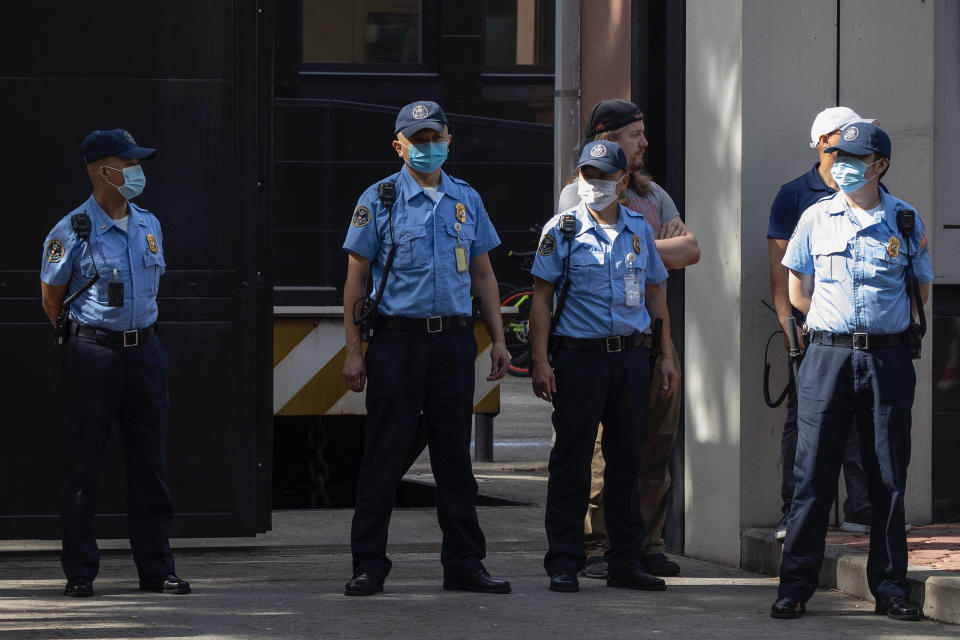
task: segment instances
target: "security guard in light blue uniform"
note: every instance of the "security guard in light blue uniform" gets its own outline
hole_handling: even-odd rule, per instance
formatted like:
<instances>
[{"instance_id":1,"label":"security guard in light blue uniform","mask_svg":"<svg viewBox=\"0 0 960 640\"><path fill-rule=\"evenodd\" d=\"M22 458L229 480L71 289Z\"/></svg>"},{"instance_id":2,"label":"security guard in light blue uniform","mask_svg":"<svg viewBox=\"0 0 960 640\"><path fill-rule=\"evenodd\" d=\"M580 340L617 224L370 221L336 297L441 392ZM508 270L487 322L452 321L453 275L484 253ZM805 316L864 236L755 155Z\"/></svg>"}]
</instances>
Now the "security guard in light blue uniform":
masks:
<instances>
[{"instance_id":1,"label":"security guard in light blue uniform","mask_svg":"<svg viewBox=\"0 0 960 640\"><path fill-rule=\"evenodd\" d=\"M599 422L604 424L602 443L605 460L605 515L611 546L608 557L608 586L648 590L665 590L664 581L644 573L639 557L644 531L640 505L639 478L642 445L649 412L651 317L663 318L665 328L661 348L669 344L669 320L663 295L658 285L668 274L657 252L651 228L642 215L619 204L616 197L627 186L626 160L620 145L607 141L588 142L580 156L578 188L582 204L548 221L532 269L535 285L530 317L535 394L554 404L553 421L557 439L551 453L545 523L549 547L544 563L553 591L579 591L577 572L585 565L583 521L590 491L591 461ZM661 359L668 394L676 388L678 374L671 357ZM554 314L556 325L550 337L550 307L558 284L562 288ZM548 360L548 347L553 342L552 368Z\"/></svg>"},{"instance_id":2,"label":"security guard in light blue uniform","mask_svg":"<svg viewBox=\"0 0 960 640\"><path fill-rule=\"evenodd\" d=\"M364 596L380 592L392 565L386 553L388 527L397 487L422 413L437 490L438 520L444 535L441 556L445 589L508 594L510 583L492 578L484 569L485 541L476 514L477 487L469 454L477 347L474 337L471 295L480 299L480 312L492 338L490 380L502 378L510 361L503 340L497 283L487 253L500 243L479 196L466 182L451 177L441 170L451 138L444 112L435 102L423 101L404 106L396 119L394 149L406 165L397 173L367 189L356 205L343 247L348 253L348 274L344 289L347 354L343 372L348 388L361 392L369 375L365 442L351 535L354 574L345 587L345 595ZM364 316L373 325L374 337L364 357L361 348L361 332L355 321ZM362 305L367 279L372 272L374 291L383 291L378 303ZM393 187L395 199L380 188L384 183ZM369 316L369 307L376 307L377 316Z\"/></svg>"},{"instance_id":3,"label":"security guard in light blue uniform","mask_svg":"<svg viewBox=\"0 0 960 640\"><path fill-rule=\"evenodd\" d=\"M903 499L910 453L911 412L916 379L908 346L912 316L909 271L918 279L921 299L933 277L923 222L916 216L913 233L897 219L909 220L913 207L879 188L877 182L889 167L891 148L889 137L873 123L857 122L843 127L838 144L826 152L839 151L831 173L842 192L818 201L803 213L782 262L790 269L790 302L807 316L809 346L799 371L797 481L781 563L779 596L770 613L775 618L799 617L816 588L823 557L829 511L849 431L855 419L859 433L861 457L869 482L869 494L873 517L867 573L868 585L877 602L876 611L901 620L919 620L919 610L907 600L911 590L906 580L907 550Z\"/></svg>"},{"instance_id":4,"label":"security guard in light blue uniform","mask_svg":"<svg viewBox=\"0 0 960 640\"><path fill-rule=\"evenodd\" d=\"M157 150L138 146L128 131L93 131L81 144L81 153L94 189L91 197L53 227L44 244L41 273L42 306L55 325L64 300L99 275L98 279L69 305L63 361L63 381L68 413L64 427L66 458L62 502L62 567L68 579L65 596L93 596L92 584L99 567L99 554L94 534L94 509L102 455L112 422L117 419L127 470L128 530L142 590L172 593L190 593L189 584L176 576L167 533L173 509L164 476L166 423L168 410L167 353L156 332L158 282L165 269L161 223L150 212L128 201L141 193L146 181L139 161L155 156Z\"/></svg>"}]
</instances>

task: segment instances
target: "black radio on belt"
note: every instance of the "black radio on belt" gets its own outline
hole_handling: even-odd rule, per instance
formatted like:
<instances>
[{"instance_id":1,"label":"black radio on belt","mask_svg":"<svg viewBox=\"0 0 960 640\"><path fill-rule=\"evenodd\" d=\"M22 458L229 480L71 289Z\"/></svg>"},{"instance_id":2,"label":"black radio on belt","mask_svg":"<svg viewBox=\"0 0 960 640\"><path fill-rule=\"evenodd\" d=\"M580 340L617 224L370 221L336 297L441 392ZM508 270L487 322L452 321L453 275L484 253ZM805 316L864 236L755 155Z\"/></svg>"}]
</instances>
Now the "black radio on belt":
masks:
<instances>
[{"instance_id":1,"label":"black radio on belt","mask_svg":"<svg viewBox=\"0 0 960 640\"><path fill-rule=\"evenodd\" d=\"M906 272L906 285L908 300L912 299L917 308L919 319L919 324L913 320L912 309L910 313L910 322L904 335L906 344L912 359L917 359L921 358L922 339L926 331L926 320L918 282L914 274L912 263L913 257L909 251L910 241L916 227L916 214L914 210L898 207L896 217L897 227L904 239L908 264Z\"/></svg>"},{"instance_id":2,"label":"black radio on belt","mask_svg":"<svg viewBox=\"0 0 960 640\"><path fill-rule=\"evenodd\" d=\"M95 284L99 279L99 273L91 250L91 261L93 265L94 273L91 279L63 301L56 321L54 347L59 349L63 348L67 339L69 307L77 298ZM89 234L92 228L88 214L76 214L71 217L71 225L78 238L89 243Z\"/></svg>"}]
</instances>

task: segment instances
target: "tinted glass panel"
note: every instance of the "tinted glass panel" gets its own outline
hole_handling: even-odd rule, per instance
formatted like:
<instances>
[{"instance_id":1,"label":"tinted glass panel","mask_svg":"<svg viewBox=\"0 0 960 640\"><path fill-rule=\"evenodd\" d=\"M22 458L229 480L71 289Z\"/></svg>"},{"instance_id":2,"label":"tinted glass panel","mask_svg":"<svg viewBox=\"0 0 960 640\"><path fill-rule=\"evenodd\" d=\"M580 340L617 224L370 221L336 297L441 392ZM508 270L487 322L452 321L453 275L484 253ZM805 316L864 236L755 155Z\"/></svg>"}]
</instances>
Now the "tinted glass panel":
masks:
<instances>
[{"instance_id":1,"label":"tinted glass panel","mask_svg":"<svg viewBox=\"0 0 960 640\"><path fill-rule=\"evenodd\" d=\"M420 0L302 0L303 12L303 40L302 47L303 63L421 63L422 59L420 30L421 20Z\"/></svg>"},{"instance_id":2,"label":"tinted glass panel","mask_svg":"<svg viewBox=\"0 0 960 640\"><path fill-rule=\"evenodd\" d=\"M487 0L485 17L485 64L490 66L533 65L554 65L554 31L555 3L551 0Z\"/></svg>"}]
</instances>

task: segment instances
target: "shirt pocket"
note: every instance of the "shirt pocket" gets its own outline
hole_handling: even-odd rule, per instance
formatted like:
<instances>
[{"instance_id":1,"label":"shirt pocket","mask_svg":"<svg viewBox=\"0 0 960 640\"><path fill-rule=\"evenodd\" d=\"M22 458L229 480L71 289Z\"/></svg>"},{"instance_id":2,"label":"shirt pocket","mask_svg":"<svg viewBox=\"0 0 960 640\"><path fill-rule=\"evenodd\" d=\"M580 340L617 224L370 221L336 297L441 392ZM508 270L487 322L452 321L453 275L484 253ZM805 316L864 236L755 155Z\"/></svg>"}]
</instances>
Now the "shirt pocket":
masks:
<instances>
[{"instance_id":1,"label":"shirt pocket","mask_svg":"<svg viewBox=\"0 0 960 640\"><path fill-rule=\"evenodd\" d=\"M139 275L139 283L141 287L142 295L153 297L157 296L160 275L165 271L165 261L161 252L154 253L148 249L143 253L143 269Z\"/></svg>"},{"instance_id":2,"label":"shirt pocket","mask_svg":"<svg viewBox=\"0 0 960 640\"><path fill-rule=\"evenodd\" d=\"M605 254L600 250L595 251L585 247L574 251L570 257L569 274L571 292L589 295L601 294L606 292L605 283Z\"/></svg>"},{"instance_id":3,"label":"shirt pocket","mask_svg":"<svg viewBox=\"0 0 960 640\"><path fill-rule=\"evenodd\" d=\"M399 227L394 230L397 248L394 258L393 266L405 268L430 260L430 249L425 239L426 233L426 227ZM388 235L385 247L385 261L391 247Z\"/></svg>"},{"instance_id":4,"label":"shirt pocket","mask_svg":"<svg viewBox=\"0 0 960 640\"><path fill-rule=\"evenodd\" d=\"M449 252L452 257L454 249L458 244L463 246L469 263L469 259L471 255L471 248L476 236L476 224L469 222L462 223L456 222L451 222L446 224L447 236L450 245Z\"/></svg>"},{"instance_id":5,"label":"shirt pocket","mask_svg":"<svg viewBox=\"0 0 960 640\"><path fill-rule=\"evenodd\" d=\"M878 271L897 273L907 265L907 257L904 251L904 244L900 244L895 256L891 256L888 250L889 241L885 243L881 241L870 239L865 249L865 253L868 260Z\"/></svg>"},{"instance_id":6,"label":"shirt pocket","mask_svg":"<svg viewBox=\"0 0 960 640\"><path fill-rule=\"evenodd\" d=\"M827 283L841 283L847 280L849 270L847 252L848 242L847 238L831 235L822 235L811 238L811 250L814 260L816 281Z\"/></svg>"}]
</instances>

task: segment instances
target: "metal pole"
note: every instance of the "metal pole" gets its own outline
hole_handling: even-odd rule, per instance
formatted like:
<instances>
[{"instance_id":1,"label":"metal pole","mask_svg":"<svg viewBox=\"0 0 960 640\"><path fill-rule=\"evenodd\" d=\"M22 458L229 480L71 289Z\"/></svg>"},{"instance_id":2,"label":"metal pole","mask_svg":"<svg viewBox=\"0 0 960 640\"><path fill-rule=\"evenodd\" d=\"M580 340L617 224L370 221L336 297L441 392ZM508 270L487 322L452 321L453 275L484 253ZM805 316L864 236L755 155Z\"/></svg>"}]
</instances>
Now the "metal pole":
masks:
<instances>
[{"instance_id":1,"label":"metal pole","mask_svg":"<svg viewBox=\"0 0 960 640\"><path fill-rule=\"evenodd\" d=\"M474 460L480 462L493 462L493 432L494 416L487 414L476 414L474 433L475 452Z\"/></svg>"},{"instance_id":2,"label":"metal pole","mask_svg":"<svg viewBox=\"0 0 960 640\"><path fill-rule=\"evenodd\" d=\"M556 0L555 41L555 64L554 169L555 188L553 202L555 206L558 201L560 192L573 168L578 153L580 140L580 28L581 0Z\"/></svg>"}]
</instances>

